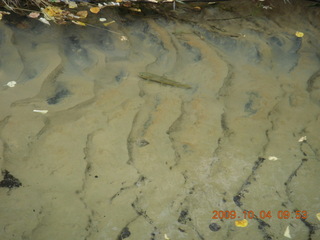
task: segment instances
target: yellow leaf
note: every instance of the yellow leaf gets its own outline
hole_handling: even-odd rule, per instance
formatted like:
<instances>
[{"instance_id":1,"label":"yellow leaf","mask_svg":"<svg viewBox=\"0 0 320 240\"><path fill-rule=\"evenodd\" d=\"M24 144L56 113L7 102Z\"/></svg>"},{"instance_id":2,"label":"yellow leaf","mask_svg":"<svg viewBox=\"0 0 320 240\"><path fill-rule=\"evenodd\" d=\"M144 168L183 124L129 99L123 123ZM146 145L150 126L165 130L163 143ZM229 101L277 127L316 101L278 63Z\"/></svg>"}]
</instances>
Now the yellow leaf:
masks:
<instances>
[{"instance_id":1,"label":"yellow leaf","mask_svg":"<svg viewBox=\"0 0 320 240\"><path fill-rule=\"evenodd\" d=\"M297 31L295 34L296 36L302 38L304 35L304 33L302 32Z\"/></svg>"},{"instance_id":2,"label":"yellow leaf","mask_svg":"<svg viewBox=\"0 0 320 240\"><path fill-rule=\"evenodd\" d=\"M90 11L93 13L97 14L100 10L100 8L98 7L93 7L89 9L91 10Z\"/></svg>"},{"instance_id":3,"label":"yellow leaf","mask_svg":"<svg viewBox=\"0 0 320 240\"><path fill-rule=\"evenodd\" d=\"M88 12L86 11L80 11L75 14L81 18L86 18L88 14Z\"/></svg>"},{"instance_id":4,"label":"yellow leaf","mask_svg":"<svg viewBox=\"0 0 320 240\"><path fill-rule=\"evenodd\" d=\"M113 21L108 22L103 24L104 26L108 26L113 23L115 23L114 19Z\"/></svg>"},{"instance_id":5,"label":"yellow leaf","mask_svg":"<svg viewBox=\"0 0 320 240\"><path fill-rule=\"evenodd\" d=\"M0 14L0 19L1 21L3 16L1 12Z\"/></svg>"},{"instance_id":6,"label":"yellow leaf","mask_svg":"<svg viewBox=\"0 0 320 240\"><path fill-rule=\"evenodd\" d=\"M238 227L246 227L248 225L248 221L246 219L242 219L244 220L235 221L235 225Z\"/></svg>"},{"instance_id":7,"label":"yellow leaf","mask_svg":"<svg viewBox=\"0 0 320 240\"><path fill-rule=\"evenodd\" d=\"M76 21L72 20L73 23L81 26L86 26L86 24L82 22L78 21Z\"/></svg>"},{"instance_id":8,"label":"yellow leaf","mask_svg":"<svg viewBox=\"0 0 320 240\"><path fill-rule=\"evenodd\" d=\"M50 6L46 7L43 11L43 13L50 17L60 16L62 14L62 10L59 7Z\"/></svg>"}]
</instances>

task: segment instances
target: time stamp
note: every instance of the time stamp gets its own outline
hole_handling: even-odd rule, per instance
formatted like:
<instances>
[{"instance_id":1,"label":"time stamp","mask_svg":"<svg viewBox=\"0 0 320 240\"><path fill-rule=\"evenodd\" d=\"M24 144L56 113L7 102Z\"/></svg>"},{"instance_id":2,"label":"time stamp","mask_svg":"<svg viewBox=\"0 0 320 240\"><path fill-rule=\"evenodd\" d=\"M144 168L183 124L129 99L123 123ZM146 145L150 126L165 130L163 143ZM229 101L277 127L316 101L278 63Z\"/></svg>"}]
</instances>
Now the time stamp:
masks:
<instances>
[{"instance_id":1,"label":"time stamp","mask_svg":"<svg viewBox=\"0 0 320 240\"><path fill-rule=\"evenodd\" d=\"M291 212L286 210L283 211L281 210L273 212L271 211L265 211L263 210L258 212L250 211L244 211L240 213L238 213L234 210L230 211L218 211L216 210L211 212L213 213L212 219L254 219L258 218L263 219L269 219L273 218L284 219L307 219L308 215L307 211L295 211Z\"/></svg>"}]
</instances>

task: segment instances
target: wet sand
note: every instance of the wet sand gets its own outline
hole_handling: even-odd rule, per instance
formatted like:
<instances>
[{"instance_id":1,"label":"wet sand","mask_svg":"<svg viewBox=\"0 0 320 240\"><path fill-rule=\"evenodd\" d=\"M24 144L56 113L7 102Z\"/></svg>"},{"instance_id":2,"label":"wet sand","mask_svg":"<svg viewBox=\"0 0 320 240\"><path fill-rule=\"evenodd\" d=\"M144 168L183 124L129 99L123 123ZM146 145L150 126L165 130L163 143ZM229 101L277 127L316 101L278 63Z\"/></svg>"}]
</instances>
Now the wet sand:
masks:
<instances>
[{"instance_id":1,"label":"wet sand","mask_svg":"<svg viewBox=\"0 0 320 240\"><path fill-rule=\"evenodd\" d=\"M320 128L320 57L319 9L279 3L272 12L252 7L252 16L221 21L216 19L234 18L246 12L246 6L233 6L237 13L231 9L209 8L195 14L192 25L175 19L121 16L121 24L113 24L110 29L118 34L98 29L75 26L46 26L40 22L28 21L26 30L0 22L0 85L0 166L2 173L0 184L0 239L54 240L59 239L111 240L128 239L136 240L185 239L287 239L283 236L288 226L292 239L320 239L320 223L316 216L320 208L318 184L320 180L319 132ZM191 89L176 88L141 79L138 72L150 72L191 86ZM213 218L215 211L236 211L236 219ZM246 215L248 226L243 228L235 227L235 221L244 219L243 211L254 211ZM307 219L301 219L297 211L309 214ZM10 88L5 84L16 80L16 87ZM263 219L263 211L270 211L271 217ZM304 33L303 38L295 37L296 30ZM282 211L287 211L292 215L286 220ZM35 110L49 110L46 114L36 113ZM305 135L307 140L298 142Z\"/></svg>"}]
</instances>

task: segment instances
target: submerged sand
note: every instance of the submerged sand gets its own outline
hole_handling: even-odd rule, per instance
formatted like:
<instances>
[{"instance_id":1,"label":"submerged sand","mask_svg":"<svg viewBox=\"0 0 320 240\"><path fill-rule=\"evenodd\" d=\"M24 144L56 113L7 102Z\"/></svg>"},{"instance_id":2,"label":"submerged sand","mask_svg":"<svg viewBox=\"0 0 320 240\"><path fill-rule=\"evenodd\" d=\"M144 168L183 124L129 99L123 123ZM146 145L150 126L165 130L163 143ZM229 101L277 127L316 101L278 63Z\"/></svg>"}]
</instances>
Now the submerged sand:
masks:
<instances>
[{"instance_id":1,"label":"submerged sand","mask_svg":"<svg viewBox=\"0 0 320 240\"><path fill-rule=\"evenodd\" d=\"M36 240L77 239L95 240L206 239L285 239L284 234L288 226L292 239L320 239L319 221L316 216L320 208L318 184L320 180L319 132L320 128L320 43L319 10L293 4L280 4L272 11L267 12L253 6L251 17L228 19L245 15L246 8L209 8L193 15L192 23L175 19L121 16L111 28L116 34L98 29L73 26L46 26L40 22L28 21L26 30L0 23L0 86L0 165L2 172L0 194L0 238L13 240L24 239ZM139 78L139 72L151 72L192 86L191 90L162 85ZM253 211L254 216L245 228L235 227L235 221L244 219L243 211ZM215 211L236 211L236 219L213 219ZM301 219L298 210L308 214L307 219ZM10 88L5 84L16 80L16 87ZM303 38L295 37L296 30L304 33ZM32 110L49 110L45 115ZM291 214L287 220L282 211L287 211ZM272 215L264 219L263 211Z\"/></svg>"}]
</instances>

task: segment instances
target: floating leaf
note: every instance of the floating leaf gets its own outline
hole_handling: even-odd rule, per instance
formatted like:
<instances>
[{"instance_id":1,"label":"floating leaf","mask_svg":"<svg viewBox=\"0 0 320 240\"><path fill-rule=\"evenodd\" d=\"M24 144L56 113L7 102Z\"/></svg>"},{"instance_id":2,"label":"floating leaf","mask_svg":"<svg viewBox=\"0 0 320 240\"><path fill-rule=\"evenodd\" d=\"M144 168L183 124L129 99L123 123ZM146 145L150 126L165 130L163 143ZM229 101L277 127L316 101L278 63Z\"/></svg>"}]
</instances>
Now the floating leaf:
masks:
<instances>
[{"instance_id":1,"label":"floating leaf","mask_svg":"<svg viewBox=\"0 0 320 240\"><path fill-rule=\"evenodd\" d=\"M302 38L304 35L304 33L302 32L297 31L296 34L295 32L296 37Z\"/></svg>"},{"instance_id":2,"label":"floating leaf","mask_svg":"<svg viewBox=\"0 0 320 240\"><path fill-rule=\"evenodd\" d=\"M41 9L42 13L43 13L46 20L54 20L56 19L54 18L61 17L63 13L63 9L62 11L59 7L49 6L44 9Z\"/></svg>"},{"instance_id":3,"label":"floating leaf","mask_svg":"<svg viewBox=\"0 0 320 240\"><path fill-rule=\"evenodd\" d=\"M320 221L320 213L317 213L316 216L319 221Z\"/></svg>"},{"instance_id":4,"label":"floating leaf","mask_svg":"<svg viewBox=\"0 0 320 240\"><path fill-rule=\"evenodd\" d=\"M241 220L235 221L235 225L238 227L246 227L248 225L248 221L245 219Z\"/></svg>"},{"instance_id":5,"label":"floating leaf","mask_svg":"<svg viewBox=\"0 0 320 240\"><path fill-rule=\"evenodd\" d=\"M94 7L90 8L90 11L95 14L97 14L100 10L100 8L98 7Z\"/></svg>"},{"instance_id":6,"label":"floating leaf","mask_svg":"<svg viewBox=\"0 0 320 240\"><path fill-rule=\"evenodd\" d=\"M28 16L28 17L33 18L38 18L40 14L39 12L31 12Z\"/></svg>"},{"instance_id":7,"label":"floating leaf","mask_svg":"<svg viewBox=\"0 0 320 240\"><path fill-rule=\"evenodd\" d=\"M280 159L279 158L275 156L270 156L269 155L268 160L272 161L276 161Z\"/></svg>"},{"instance_id":8,"label":"floating leaf","mask_svg":"<svg viewBox=\"0 0 320 240\"><path fill-rule=\"evenodd\" d=\"M108 22L103 24L104 26L108 26L113 23L115 23L114 19L113 21Z\"/></svg>"},{"instance_id":9,"label":"floating leaf","mask_svg":"<svg viewBox=\"0 0 320 240\"><path fill-rule=\"evenodd\" d=\"M82 22L78 21L76 21L72 20L73 23L81 26L86 26L86 24Z\"/></svg>"},{"instance_id":10,"label":"floating leaf","mask_svg":"<svg viewBox=\"0 0 320 240\"><path fill-rule=\"evenodd\" d=\"M101 22L104 22L108 19L104 18L99 18L100 23Z\"/></svg>"},{"instance_id":11,"label":"floating leaf","mask_svg":"<svg viewBox=\"0 0 320 240\"><path fill-rule=\"evenodd\" d=\"M86 11L80 11L75 14L81 18L86 18L88 14L88 12Z\"/></svg>"}]
</instances>

